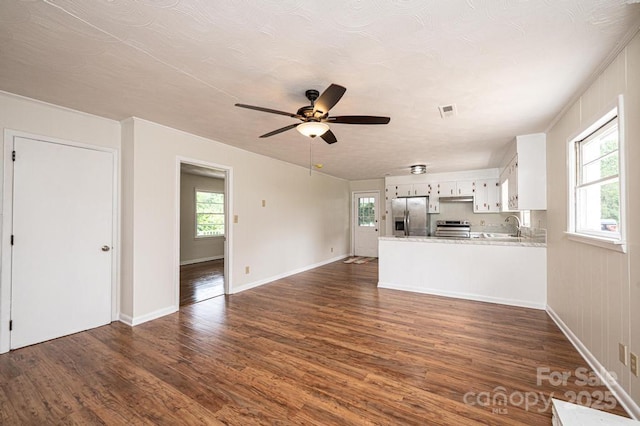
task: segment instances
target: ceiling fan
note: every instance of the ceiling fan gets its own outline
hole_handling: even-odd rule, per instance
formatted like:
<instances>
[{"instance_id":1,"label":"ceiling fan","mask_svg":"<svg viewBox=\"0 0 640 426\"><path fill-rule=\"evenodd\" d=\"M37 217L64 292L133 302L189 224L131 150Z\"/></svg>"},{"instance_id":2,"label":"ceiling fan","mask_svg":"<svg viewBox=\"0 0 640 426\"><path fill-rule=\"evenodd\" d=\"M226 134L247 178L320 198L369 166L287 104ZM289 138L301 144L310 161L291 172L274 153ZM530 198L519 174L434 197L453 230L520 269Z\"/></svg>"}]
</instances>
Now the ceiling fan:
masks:
<instances>
[{"instance_id":1,"label":"ceiling fan","mask_svg":"<svg viewBox=\"0 0 640 426\"><path fill-rule=\"evenodd\" d=\"M336 84L332 84L321 94L316 90L308 90L304 93L311 104L298 109L297 113L290 113L273 109L237 103L235 106L265 112L287 116L301 120L303 123L295 123L262 135L259 138L266 138L286 131L295 128L303 135L313 138L319 136L330 145L338 141L330 129L328 123L342 124L386 124L390 122L390 117L367 116L361 115L341 116L329 117L329 110L335 106L345 93L346 88Z\"/></svg>"}]
</instances>

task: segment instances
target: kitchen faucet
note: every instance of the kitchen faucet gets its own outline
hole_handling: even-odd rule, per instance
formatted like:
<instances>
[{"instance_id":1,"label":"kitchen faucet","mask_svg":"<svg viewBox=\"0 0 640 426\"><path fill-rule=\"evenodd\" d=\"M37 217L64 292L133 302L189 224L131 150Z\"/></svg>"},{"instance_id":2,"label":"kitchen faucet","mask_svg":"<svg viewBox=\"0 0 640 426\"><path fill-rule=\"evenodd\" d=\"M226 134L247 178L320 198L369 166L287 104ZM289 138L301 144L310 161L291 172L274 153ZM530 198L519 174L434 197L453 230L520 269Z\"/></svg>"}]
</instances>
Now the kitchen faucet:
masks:
<instances>
[{"instance_id":1,"label":"kitchen faucet","mask_svg":"<svg viewBox=\"0 0 640 426\"><path fill-rule=\"evenodd\" d=\"M511 218L513 217L516 221L517 222L516 227L517 232L516 235L517 237L521 237L521 222L519 217L515 215L510 215L506 217L505 222L509 223L509 218Z\"/></svg>"}]
</instances>

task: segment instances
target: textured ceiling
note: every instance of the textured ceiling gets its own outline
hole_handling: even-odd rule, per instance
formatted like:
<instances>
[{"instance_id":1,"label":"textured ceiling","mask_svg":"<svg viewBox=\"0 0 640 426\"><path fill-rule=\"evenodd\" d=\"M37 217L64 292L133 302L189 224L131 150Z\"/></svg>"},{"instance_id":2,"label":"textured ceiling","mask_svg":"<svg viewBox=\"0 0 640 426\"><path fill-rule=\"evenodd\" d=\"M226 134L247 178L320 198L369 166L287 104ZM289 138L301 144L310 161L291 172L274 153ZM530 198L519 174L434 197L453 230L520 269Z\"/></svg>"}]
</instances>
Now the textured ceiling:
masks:
<instances>
[{"instance_id":1,"label":"textured ceiling","mask_svg":"<svg viewBox=\"0 0 640 426\"><path fill-rule=\"evenodd\" d=\"M322 172L348 179L366 179L407 173L411 163L427 163L430 173L495 167L502 151L515 135L543 131L622 39L639 24L640 6L623 0L360 0L290 1L274 0L218 1L208 0L1 0L0 5L0 89L117 120L136 116L302 166L309 166L311 148L314 163L323 163ZM331 145L304 137L294 130L261 140L257 136L295 122L292 118L236 108L237 102L293 112L307 103L305 89L323 90L332 82L348 87L345 96L331 111L331 115L361 114L391 116L389 126L331 125L339 142ZM456 103L458 115L442 120L437 106Z\"/></svg>"}]
</instances>

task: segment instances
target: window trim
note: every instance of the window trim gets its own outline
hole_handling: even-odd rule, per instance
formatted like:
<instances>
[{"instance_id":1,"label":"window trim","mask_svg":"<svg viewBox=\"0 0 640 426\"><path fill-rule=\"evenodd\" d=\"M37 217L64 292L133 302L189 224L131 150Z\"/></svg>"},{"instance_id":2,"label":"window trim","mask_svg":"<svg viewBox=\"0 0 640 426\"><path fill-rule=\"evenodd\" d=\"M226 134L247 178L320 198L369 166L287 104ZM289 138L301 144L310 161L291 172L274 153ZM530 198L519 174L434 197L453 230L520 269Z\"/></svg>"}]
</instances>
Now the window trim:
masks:
<instances>
[{"instance_id":1,"label":"window trim","mask_svg":"<svg viewBox=\"0 0 640 426\"><path fill-rule=\"evenodd\" d=\"M194 235L194 239L197 240L213 238L224 238L226 234L226 201L227 203L225 191L206 189L199 188L195 187L193 192L194 196L193 202L194 210L194 229L193 227ZM223 213L220 214L223 216L224 224L223 234L209 235L203 235L199 236L197 233L198 222L197 215L198 215L197 208L197 192L203 192L223 195Z\"/></svg>"},{"instance_id":2,"label":"window trim","mask_svg":"<svg viewBox=\"0 0 640 426\"><path fill-rule=\"evenodd\" d=\"M576 132L573 137L569 138L567 144L567 188L568 192L567 203L567 228L564 235L570 240L600 247L620 252L626 253L626 200L627 196L626 185L626 139L623 95L618 95L615 100L592 119L584 121L588 124ZM620 188L620 198L619 202L620 212L620 218L618 226L619 238L609 238L605 236L576 231L576 211L577 163L576 144L592 134L616 117L618 122L618 141L619 169L618 176Z\"/></svg>"}]
</instances>

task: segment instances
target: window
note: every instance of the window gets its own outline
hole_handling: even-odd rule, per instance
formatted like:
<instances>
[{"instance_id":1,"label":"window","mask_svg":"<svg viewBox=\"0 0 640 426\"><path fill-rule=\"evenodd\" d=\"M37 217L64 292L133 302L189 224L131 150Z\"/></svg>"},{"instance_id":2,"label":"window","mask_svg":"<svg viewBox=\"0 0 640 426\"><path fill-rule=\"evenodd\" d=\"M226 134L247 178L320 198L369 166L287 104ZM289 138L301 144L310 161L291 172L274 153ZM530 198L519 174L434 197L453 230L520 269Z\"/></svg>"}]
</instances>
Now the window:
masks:
<instances>
[{"instance_id":1,"label":"window","mask_svg":"<svg viewBox=\"0 0 640 426\"><path fill-rule=\"evenodd\" d=\"M625 188L624 159L623 103L620 95L616 109L612 109L570 141L569 148L569 211L567 237L572 240L624 252L626 252L624 210L624 193Z\"/></svg>"},{"instance_id":2,"label":"window","mask_svg":"<svg viewBox=\"0 0 640 426\"><path fill-rule=\"evenodd\" d=\"M363 198L358 198L358 226L364 226L371 227L375 226L375 201L374 197L367 197Z\"/></svg>"},{"instance_id":3,"label":"window","mask_svg":"<svg viewBox=\"0 0 640 426\"><path fill-rule=\"evenodd\" d=\"M196 215L196 238L219 236L223 236L225 227L224 222L224 194L220 193L200 190L196 190L195 195L196 203L195 207Z\"/></svg>"},{"instance_id":4,"label":"window","mask_svg":"<svg viewBox=\"0 0 640 426\"><path fill-rule=\"evenodd\" d=\"M575 225L577 233L589 234L616 239L621 238L617 227L620 220L620 190L619 167L619 145L617 116L582 140L575 142L576 152L575 214Z\"/></svg>"}]
</instances>

